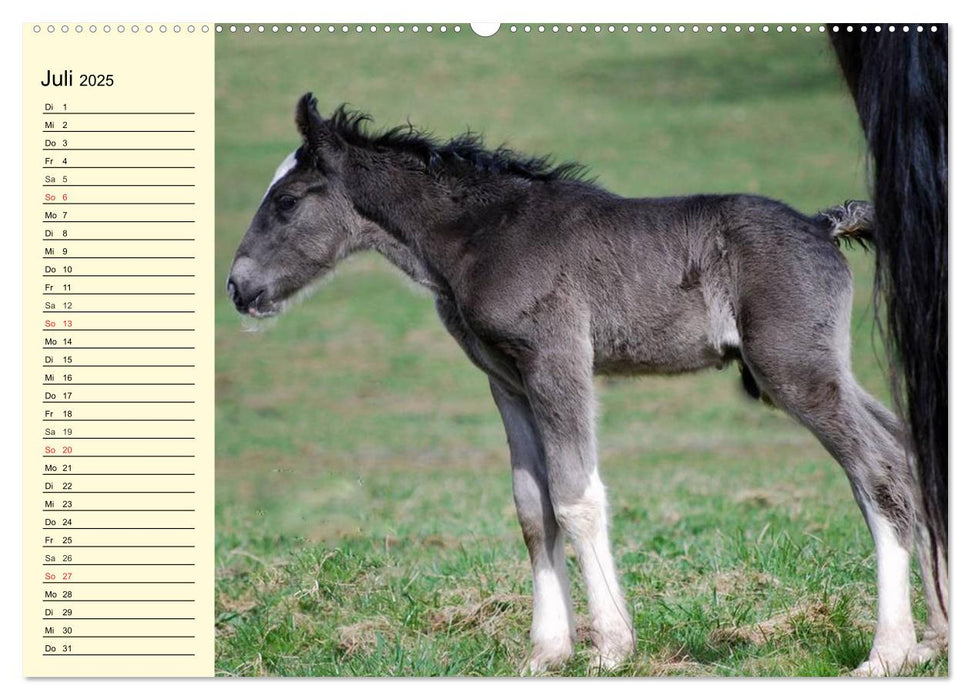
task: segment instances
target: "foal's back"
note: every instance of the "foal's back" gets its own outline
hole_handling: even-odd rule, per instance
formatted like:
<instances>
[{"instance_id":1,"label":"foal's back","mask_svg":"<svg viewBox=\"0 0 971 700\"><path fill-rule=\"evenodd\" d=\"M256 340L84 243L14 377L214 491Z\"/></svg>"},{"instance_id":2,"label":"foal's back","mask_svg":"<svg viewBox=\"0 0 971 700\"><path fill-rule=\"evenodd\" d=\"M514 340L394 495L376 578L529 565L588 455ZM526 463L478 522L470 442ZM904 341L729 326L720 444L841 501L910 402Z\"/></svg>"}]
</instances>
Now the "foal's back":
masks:
<instances>
[{"instance_id":1,"label":"foal's back","mask_svg":"<svg viewBox=\"0 0 971 700\"><path fill-rule=\"evenodd\" d=\"M829 324L839 313L850 279L846 264L823 223L772 199L747 195L709 195L648 199L625 199L581 182L536 183L522 194L501 227L474 249L471 275L476 299L490 308L488 325L528 337L588 333L596 369L605 373L679 373L716 365L737 354L748 318L757 320L770 310L805 317L809 325L821 320ZM824 313L785 306L795 292L822 305Z\"/></svg>"}]
</instances>

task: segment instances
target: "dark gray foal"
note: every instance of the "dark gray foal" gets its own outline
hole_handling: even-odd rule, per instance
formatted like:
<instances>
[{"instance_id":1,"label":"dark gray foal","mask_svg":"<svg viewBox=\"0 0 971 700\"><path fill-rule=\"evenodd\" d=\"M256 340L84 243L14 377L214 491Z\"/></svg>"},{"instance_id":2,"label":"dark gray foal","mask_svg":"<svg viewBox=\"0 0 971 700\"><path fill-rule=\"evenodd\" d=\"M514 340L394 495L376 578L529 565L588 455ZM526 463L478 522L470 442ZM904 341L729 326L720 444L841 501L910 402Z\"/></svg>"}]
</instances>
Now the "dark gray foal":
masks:
<instances>
[{"instance_id":1,"label":"dark gray foal","mask_svg":"<svg viewBox=\"0 0 971 700\"><path fill-rule=\"evenodd\" d=\"M310 94L299 101L296 120L304 143L281 164L237 252L227 287L238 311L258 318L279 313L293 296L356 250L375 249L433 293L443 323L475 364L485 372L509 438L516 507L533 568L534 600L530 669L535 672L563 663L573 652L575 629L564 551L565 537L574 545L585 580L598 665L613 668L633 652L635 637L610 550L605 492L597 468L594 373L680 373L740 361L748 390L761 394L809 428L843 467L876 543L879 602L877 631L870 656L856 671L861 674L894 673L936 654L947 640L947 621L936 595L928 595L929 625L922 644L917 643L909 595L909 549L916 544L925 580L930 580L932 553L923 532L897 418L857 385L850 368L851 273L836 240L869 236L870 208L855 202L809 218L774 200L740 195L625 200L583 180L576 166L554 166L504 150L488 151L471 135L440 144L407 127L369 135L362 116L339 109L325 121Z\"/></svg>"}]
</instances>

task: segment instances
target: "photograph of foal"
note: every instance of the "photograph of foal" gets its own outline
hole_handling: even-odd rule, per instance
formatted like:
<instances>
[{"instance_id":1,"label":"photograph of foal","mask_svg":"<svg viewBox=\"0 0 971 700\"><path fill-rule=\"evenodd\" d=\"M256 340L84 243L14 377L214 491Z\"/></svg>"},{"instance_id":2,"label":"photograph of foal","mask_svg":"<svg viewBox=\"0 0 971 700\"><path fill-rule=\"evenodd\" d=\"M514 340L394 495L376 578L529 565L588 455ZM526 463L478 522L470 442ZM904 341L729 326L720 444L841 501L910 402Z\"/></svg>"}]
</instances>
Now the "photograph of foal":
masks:
<instances>
[{"instance_id":1,"label":"photograph of foal","mask_svg":"<svg viewBox=\"0 0 971 700\"><path fill-rule=\"evenodd\" d=\"M367 116L340 107L326 120L309 93L297 103L296 122L304 143L281 163L235 255L226 287L238 311L256 318L283 312L288 302L353 252L374 249L433 294L441 321L475 365L485 372L507 433L513 472L514 500L534 573L531 673L557 668L571 656L577 636L563 544L569 539L578 557L589 601L595 664L608 670L625 661L634 650L635 634L609 546L606 494L597 467L594 374L676 374L738 362L746 389L790 414L814 434L845 471L877 547L878 619L872 650L855 672L859 675L895 674L938 654L946 642L946 618L937 595L927 595L928 629L919 645L910 605L910 549L915 546L925 581L935 558L921 532L914 485L897 418L858 385L849 367L851 274L838 242L872 240L872 209L863 202L848 202L808 217L775 200L749 195L701 195L655 199L623 199L589 182L583 168L486 148L471 134L441 143L409 126L375 134L366 129Z\"/></svg>"}]
</instances>

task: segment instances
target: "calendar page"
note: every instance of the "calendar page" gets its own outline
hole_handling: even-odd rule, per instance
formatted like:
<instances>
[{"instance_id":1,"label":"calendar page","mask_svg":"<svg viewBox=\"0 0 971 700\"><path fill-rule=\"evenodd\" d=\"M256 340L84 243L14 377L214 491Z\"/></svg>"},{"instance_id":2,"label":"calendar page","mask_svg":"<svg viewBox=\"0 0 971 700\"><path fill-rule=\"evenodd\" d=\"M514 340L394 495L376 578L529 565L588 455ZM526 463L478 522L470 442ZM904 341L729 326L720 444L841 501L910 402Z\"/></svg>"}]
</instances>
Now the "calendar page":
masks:
<instances>
[{"instance_id":1,"label":"calendar page","mask_svg":"<svg viewBox=\"0 0 971 700\"><path fill-rule=\"evenodd\" d=\"M70 21L23 25L22 650L25 677L473 677L949 676L947 519L936 520L932 474L910 431L933 430L907 413L907 352L921 371L947 365L947 23L255 23ZM899 345L897 313L912 299L928 299L916 349ZM909 216L931 221L924 248L907 238ZM911 296L895 291L900 269L915 270Z\"/></svg>"}]
</instances>

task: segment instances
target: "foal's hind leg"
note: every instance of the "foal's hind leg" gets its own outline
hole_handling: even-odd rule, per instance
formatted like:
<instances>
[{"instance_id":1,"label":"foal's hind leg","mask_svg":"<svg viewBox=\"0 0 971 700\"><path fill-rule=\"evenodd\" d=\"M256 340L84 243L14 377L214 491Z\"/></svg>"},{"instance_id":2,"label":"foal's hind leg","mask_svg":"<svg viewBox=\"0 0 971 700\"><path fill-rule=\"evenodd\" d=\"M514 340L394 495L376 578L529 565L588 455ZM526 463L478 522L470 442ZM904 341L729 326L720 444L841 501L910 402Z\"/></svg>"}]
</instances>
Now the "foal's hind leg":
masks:
<instances>
[{"instance_id":1,"label":"foal's hind leg","mask_svg":"<svg viewBox=\"0 0 971 700\"><path fill-rule=\"evenodd\" d=\"M569 593L569 579L566 567L563 534L556 521L549 493L544 451L529 404L525 396L513 394L491 380L490 387L503 421L509 443L512 468L514 499L533 571L533 616L531 632L532 650L528 668L534 674L562 664L571 656L576 635L573 611Z\"/></svg>"},{"instance_id":2,"label":"foal's hind leg","mask_svg":"<svg viewBox=\"0 0 971 700\"><path fill-rule=\"evenodd\" d=\"M834 353L815 358L811 364L794 361L800 354L787 348L775 353L754 345L743 353L759 383L777 405L785 409L809 428L841 465L849 478L854 495L863 513L876 546L878 590L878 619L874 642L868 659L853 672L858 675L882 675L898 673L914 662L920 661L910 603L910 551L915 523L915 488L902 445L882 419L866 407L873 400L858 385L844 362L840 362Z\"/></svg>"},{"instance_id":3,"label":"foal's hind leg","mask_svg":"<svg viewBox=\"0 0 971 700\"><path fill-rule=\"evenodd\" d=\"M932 541L928 530L923 520L921 508L917 508L917 524L914 534L915 548L920 566L927 610L927 624L918 649L918 659L925 660L935 657L947 647L948 639L948 573L947 562L939 543ZM895 415L872 397L864 393L863 399L867 409L879 422L901 442L905 440L903 427Z\"/></svg>"}]
</instances>

